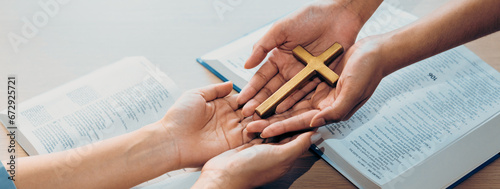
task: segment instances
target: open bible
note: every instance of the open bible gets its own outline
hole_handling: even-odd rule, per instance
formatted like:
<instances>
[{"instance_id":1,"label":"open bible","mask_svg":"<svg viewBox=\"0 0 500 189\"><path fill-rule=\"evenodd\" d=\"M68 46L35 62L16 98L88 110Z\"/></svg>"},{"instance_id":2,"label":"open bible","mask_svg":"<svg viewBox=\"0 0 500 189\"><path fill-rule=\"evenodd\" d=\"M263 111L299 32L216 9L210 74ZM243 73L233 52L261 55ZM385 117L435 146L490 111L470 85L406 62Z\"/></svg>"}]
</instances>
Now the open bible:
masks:
<instances>
[{"instance_id":1,"label":"open bible","mask_svg":"<svg viewBox=\"0 0 500 189\"><path fill-rule=\"evenodd\" d=\"M404 68L384 78L373 95L362 108L347 121L328 125L319 129L322 135L321 141L311 148L322 156L325 160L358 187L363 188L439 188L453 186L481 165L499 157L500 143L500 74L463 45ZM250 54L254 43L272 26L268 25L231 43L201 57L197 61L224 80L233 80L236 90L243 88L258 69L244 70L243 65ZM414 21L416 17L384 2L365 25L361 31L358 39L371 35L375 35L399 28Z\"/></svg>"},{"instance_id":2,"label":"open bible","mask_svg":"<svg viewBox=\"0 0 500 189\"><path fill-rule=\"evenodd\" d=\"M155 122L162 118L169 108L180 95L180 90L171 79L143 57L129 57L92 72L85 76L44 93L19 104L15 121L16 131L16 140L29 155L45 154L70 149L131 132L151 123ZM198 169L182 169L167 173L159 177L137 186L136 188L149 187L154 188L155 184L160 184L164 188L186 188L191 186L200 174L193 171ZM0 113L0 120L5 127L12 127L7 116L7 109Z\"/></svg>"}]
</instances>

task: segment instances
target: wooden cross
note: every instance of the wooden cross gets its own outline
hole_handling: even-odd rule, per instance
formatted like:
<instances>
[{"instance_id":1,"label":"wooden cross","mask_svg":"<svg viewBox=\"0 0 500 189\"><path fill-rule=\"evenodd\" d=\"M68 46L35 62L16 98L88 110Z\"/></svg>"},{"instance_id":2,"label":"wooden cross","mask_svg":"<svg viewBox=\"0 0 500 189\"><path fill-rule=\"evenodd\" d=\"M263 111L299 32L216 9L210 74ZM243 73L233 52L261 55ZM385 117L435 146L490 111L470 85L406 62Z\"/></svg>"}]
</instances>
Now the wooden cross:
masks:
<instances>
[{"instance_id":1,"label":"wooden cross","mask_svg":"<svg viewBox=\"0 0 500 189\"><path fill-rule=\"evenodd\" d=\"M260 105L256 108L256 112L260 117L264 118L269 116L273 114L275 110L278 105L295 91L301 87L305 85L308 80L318 73L329 85L333 87L333 84L338 80L339 76L328 67L328 64L332 62L336 58L343 52L343 47L339 43L335 43L319 56L315 57L312 55L300 45L293 49L293 55L299 60L307 66L303 69L281 87L273 94Z\"/></svg>"}]
</instances>

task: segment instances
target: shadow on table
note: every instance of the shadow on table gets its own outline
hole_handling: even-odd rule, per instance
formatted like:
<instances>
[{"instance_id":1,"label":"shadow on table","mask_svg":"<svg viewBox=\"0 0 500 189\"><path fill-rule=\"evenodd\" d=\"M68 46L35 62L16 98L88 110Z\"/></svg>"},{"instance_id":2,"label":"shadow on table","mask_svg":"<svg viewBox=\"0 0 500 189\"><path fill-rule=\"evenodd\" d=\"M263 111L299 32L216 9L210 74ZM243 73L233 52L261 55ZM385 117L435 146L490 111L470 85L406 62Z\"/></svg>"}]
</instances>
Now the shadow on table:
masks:
<instances>
[{"instance_id":1,"label":"shadow on table","mask_svg":"<svg viewBox=\"0 0 500 189\"><path fill-rule=\"evenodd\" d=\"M307 155L303 156L296 160L290 171L287 172L284 176L273 182L263 186L257 188L260 189L271 189L290 188L291 185L300 177L308 171L310 170L314 163L320 159L320 157L315 154L313 155ZM308 150L312 153L315 153L310 150Z\"/></svg>"}]
</instances>

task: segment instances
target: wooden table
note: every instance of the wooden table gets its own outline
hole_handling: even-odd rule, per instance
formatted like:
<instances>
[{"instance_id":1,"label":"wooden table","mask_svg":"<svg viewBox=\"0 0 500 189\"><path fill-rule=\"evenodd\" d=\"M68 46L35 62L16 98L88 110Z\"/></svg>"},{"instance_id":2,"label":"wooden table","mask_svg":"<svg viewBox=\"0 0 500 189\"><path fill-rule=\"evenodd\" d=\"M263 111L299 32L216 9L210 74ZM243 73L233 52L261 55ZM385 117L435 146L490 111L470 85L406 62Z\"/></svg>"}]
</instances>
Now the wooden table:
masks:
<instances>
[{"instance_id":1,"label":"wooden table","mask_svg":"<svg viewBox=\"0 0 500 189\"><path fill-rule=\"evenodd\" d=\"M54 17L50 17L46 25L38 28L37 34L19 47L18 52L14 52L7 37L0 37L0 88L6 88L6 78L9 73L18 75L19 103L23 101L127 56L141 55L146 57L168 75L184 90L201 87L208 84L221 82L213 74L195 62L196 58L237 38L300 7L310 0L275 0L271 1L261 0L243 1L233 4L223 0L196 0L175 2L159 0L137 1L110 0L104 1L94 0L82 1L74 0L60 7ZM295 164L289 173L282 178L261 188L355 188L351 183L319 157L307 151ZM0 1L0 36L7 36L11 32L19 34L23 23L21 18L30 18L36 13L43 10L36 1ZM500 33L496 33L467 44L468 48L500 72ZM458 188L500 188L500 160L497 160L462 183ZM419 16L427 14L448 0L424 0L418 1L403 0L400 7ZM3 125L0 130L0 159L7 159L7 137ZM218 3L229 5L230 9L220 13L212 6ZM7 107L3 91L0 95L0 110Z\"/></svg>"}]
</instances>

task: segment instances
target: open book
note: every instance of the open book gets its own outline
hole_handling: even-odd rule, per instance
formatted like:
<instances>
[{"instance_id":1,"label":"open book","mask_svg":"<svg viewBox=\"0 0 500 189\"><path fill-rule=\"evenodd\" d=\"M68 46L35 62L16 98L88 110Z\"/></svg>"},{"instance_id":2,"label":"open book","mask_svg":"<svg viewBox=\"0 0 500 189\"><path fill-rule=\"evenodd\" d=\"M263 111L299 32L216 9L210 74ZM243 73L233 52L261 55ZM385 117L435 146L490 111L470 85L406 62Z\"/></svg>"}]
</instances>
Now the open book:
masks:
<instances>
[{"instance_id":1,"label":"open book","mask_svg":"<svg viewBox=\"0 0 500 189\"><path fill-rule=\"evenodd\" d=\"M16 134L17 141L29 155L45 154L74 148L130 132L161 119L180 94L180 90L170 78L154 66L145 57L129 57L93 72L83 77L28 100L20 104L16 120L17 129ZM144 187L161 181L164 187L177 188L181 186L188 189L200 174L183 174L192 171L183 169L170 172L138 187ZM5 110L0 115L0 120L6 128L10 125ZM178 179L167 179L174 176Z\"/></svg>"},{"instance_id":2,"label":"open book","mask_svg":"<svg viewBox=\"0 0 500 189\"><path fill-rule=\"evenodd\" d=\"M493 158L497 158L500 151L500 98L500 74L465 47L460 46L402 69L384 78L369 101L348 121L327 125L321 128L322 140L311 148L317 152L330 164L359 188L439 188L451 186L479 166ZM233 80L236 91L245 86L258 68L251 70L243 70L243 64L250 54L254 43L271 27L268 25L229 44L199 58L199 62L224 80ZM411 23L417 18L384 2L362 29L358 39L371 35L387 32Z\"/></svg>"}]
</instances>

